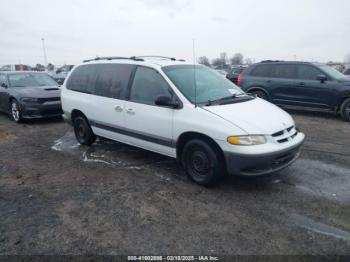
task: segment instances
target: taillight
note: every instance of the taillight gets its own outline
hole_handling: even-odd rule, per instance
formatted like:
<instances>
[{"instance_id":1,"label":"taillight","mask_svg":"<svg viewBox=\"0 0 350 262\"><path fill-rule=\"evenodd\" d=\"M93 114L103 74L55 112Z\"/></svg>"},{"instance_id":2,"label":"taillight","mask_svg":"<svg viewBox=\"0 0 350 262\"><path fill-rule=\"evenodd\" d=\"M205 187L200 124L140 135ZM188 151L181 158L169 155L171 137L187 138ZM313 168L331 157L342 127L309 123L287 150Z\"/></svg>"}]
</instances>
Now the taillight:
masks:
<instances>
[{"instance_id":1,"label":"taillight","mask_svg":"<svg viewBox=\"0 0 350 262\"><path fill-rule=\"evenodd\" d=\"M243 78L244 73L246 69L244 69L238 76L236 84L239 86L240 86Z\"/></svg>"}]
</instances>

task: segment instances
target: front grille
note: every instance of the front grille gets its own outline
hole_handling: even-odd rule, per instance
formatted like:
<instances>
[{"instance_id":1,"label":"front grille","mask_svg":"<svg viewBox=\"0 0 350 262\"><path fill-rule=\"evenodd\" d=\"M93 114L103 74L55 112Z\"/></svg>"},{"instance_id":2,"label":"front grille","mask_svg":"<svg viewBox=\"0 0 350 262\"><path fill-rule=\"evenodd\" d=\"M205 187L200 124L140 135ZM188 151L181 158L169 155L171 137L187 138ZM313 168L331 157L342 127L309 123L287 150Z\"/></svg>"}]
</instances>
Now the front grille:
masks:
<instances>
[{"instance_id":1,"label":"front grille","mask_svg":"<svg viewBox=\"0 0 350 262\"><path fill-rule=\"evenodd\" d=\"M290 141L295 138L298 133L298 132L294 126L292 126L277 132L273 134L272 135L276 142L281 143L285 143L289 141Z\"/></svg>"},{"instance_id":2,"label":"front grille","mask_svg":"<svg viewBox=\"0 0 350 262\"><path fill-rule=\"evenodd\" d=\"M60 101L60 97L52 97L48 98L39 98L38 101L40 103L51 102L55 102Z\"/></svg>"}]
</instances>

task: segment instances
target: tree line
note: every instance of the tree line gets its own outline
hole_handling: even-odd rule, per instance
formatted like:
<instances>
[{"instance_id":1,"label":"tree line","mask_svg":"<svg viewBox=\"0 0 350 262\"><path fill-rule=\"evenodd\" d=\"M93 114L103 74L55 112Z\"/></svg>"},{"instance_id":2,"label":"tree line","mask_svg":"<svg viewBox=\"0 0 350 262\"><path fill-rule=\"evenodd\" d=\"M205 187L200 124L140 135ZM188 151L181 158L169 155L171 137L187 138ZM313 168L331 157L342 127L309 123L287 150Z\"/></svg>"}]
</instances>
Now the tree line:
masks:
<instances>
[{"instance_id":1,"label":"tree line","mask_svg":"<svg viewBox=\"0 0 350 262\"><path fill-rule=\"evenodd\" d=\"M198 59L198 63L201 64L205 65L209 67L213 67L226 65L230 65L234 66L246 64L252 64L252 60L249 58L244 58L243 54L238 52L239 53L236 53L230 57L229 58L226 52L221 52L223 53L220 53L219 57L212 59L212 61L206 56L200 56Z\"/></svg>"}]
</instances>

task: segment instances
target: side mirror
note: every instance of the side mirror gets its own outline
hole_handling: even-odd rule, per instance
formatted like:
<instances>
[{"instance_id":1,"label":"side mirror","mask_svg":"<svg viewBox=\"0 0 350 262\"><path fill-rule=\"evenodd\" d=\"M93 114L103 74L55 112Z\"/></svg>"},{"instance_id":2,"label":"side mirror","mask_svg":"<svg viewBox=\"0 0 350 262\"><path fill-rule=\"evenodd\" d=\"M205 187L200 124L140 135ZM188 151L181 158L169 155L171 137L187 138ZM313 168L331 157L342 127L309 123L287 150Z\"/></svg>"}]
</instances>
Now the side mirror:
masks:
<instances>
[{"instance_id":1,"label":"side mirror","mask_svg":"<svg viewBox=\"0 0 350 262\"><path fill-rule=\"evenodd\" d=\"M1 87L6 88L8 87L6 83L2 83L1 86Z\"/></svg>"},{"instance_id":2,"label":"side mirror","mask_svg":"<svg viewBox=\"0 0 350 262\"><path fill-rule=\"evenodd\" d=\"M158 96L155 102L156 105L160 106L164 106L174 108L178 108L179 106L179 104L178 103L173 101L173 99L169 96Z\"/></svg>"},{"instance_id":3,"label":"side mirror","mask_svg":"<svg viewBox=\"0 0 350 262\"><path fill-rule=\"evenodd\" d=\"M322 83L324 83L327 79L328 78L324 75L318 75L316 79L317 80L318 80Z\"/></svg>"}]
</instances>

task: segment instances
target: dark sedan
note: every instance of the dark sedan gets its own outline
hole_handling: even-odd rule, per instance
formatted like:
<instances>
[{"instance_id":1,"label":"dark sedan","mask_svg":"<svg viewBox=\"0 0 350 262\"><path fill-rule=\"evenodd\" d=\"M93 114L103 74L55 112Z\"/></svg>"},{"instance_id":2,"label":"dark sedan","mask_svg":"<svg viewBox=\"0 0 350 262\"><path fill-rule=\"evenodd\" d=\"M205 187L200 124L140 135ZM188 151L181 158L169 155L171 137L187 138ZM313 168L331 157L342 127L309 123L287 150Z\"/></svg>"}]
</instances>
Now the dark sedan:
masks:
<instances>
[{"instance_id":1,"label":"dark sedan","mask_svg":"<svg viewBox=\"0 0 350 262\"><path fill-rule=\"evenodd\" d=\"M0 72L0 111L10 114L13 120L20 123L25 118L39 118L59 116L63 114L61 107L60 94L60 90L56 82L49 76L45 73L31 72L20 72Z\"/></svg>"}]
</instances>

